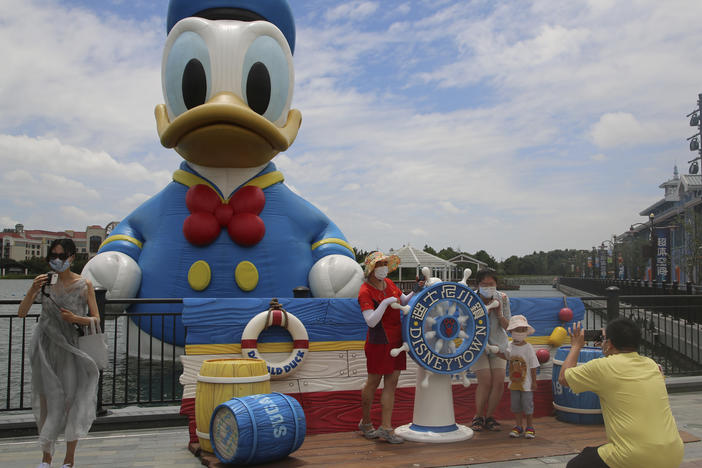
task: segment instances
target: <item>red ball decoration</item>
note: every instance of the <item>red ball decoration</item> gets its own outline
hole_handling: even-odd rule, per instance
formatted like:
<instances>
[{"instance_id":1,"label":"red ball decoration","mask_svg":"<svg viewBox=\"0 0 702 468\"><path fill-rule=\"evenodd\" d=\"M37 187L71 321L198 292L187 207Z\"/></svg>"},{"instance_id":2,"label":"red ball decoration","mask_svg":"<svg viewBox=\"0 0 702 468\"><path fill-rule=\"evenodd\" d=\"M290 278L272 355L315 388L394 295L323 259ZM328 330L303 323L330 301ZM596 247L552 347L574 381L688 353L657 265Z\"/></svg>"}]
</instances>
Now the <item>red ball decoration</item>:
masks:
<instances>
[{"instance_id":1,"label":"red ball decoration","mask_svg":"<svg viewBox=\"0 0 702 468\"><path fill-rule=\"evenodd\" d=\"M221 228L216 218L212 213L200 212L195 212L187 217L183 225L183 231L184 235L189 242L195 245L201 246L208 245L216 239L221 231Z\"/></svg>"},{"instance_id":2,"label":"red ball decoration","mask_svg":"<svg viewBox=\"0 0 702 468\"><path fill-rule=\"evenodd\" d=\"M265 205L265 194L261 188L254 186L246 186L238 190L237 190L230 200L229 205L233 208L235 213L250 213L257 215L261 213Z\"/></svg>"},{"instance_id":3,"label":"red ball decoration","mask_svg":"<svg viewBox=\"0 0 702 468\"><path fill-rule=\"evenodd\" d=\"M563 308L559 310L558 316L559 320L563 322L570 322L573 318L573 312L570 308L566 307Z\"/></svg>"},{"instance_id":4,"label":"red ball decoration","mask_svg":"<svg viewBox=\"0 0 702 468\"><path fill-rule=\"evenodd\" d=\"M214 215L221 226L227 226L229 223L233 215L233 210L231 206L227 204L221 204L214 210Z\"/></svg>"},{"instance_id":5,"label":"red ball decoration","mask_svg":"<svg viewBox=\"0 0 702 468\"><path fill-rule=\"evenodd\" d=\"M228 226L228 232L232 239L238 244L244 246L252 246L261 241L265 233L265 225L262 219L257 215L250 213L240 213L234 215Z\"/></svg>"},{"instance_id":6,"label":"red ball decoration","mask_svg":"<svg viewBox=\"0 0 702 468\"><path fill-rule=\"evenodd\" d=\"M536 355L538 360L541 364L548 362L550 359L550 353L547 349L541 348L536 351Z\"/></svg>"},{"instance_id":7,"label":"red ball decoration","mask_svg":"<svg viewBox=\"0 0 702 468\"><path fill-rule=\"evenodd\" d=\"M186 194L186 205L191 213L198 212L204 212L213 213L217 207L221 205L221 200L215 191L206 185L202 184L198 184L189 188Z\"/></svg>"}]
</instances>

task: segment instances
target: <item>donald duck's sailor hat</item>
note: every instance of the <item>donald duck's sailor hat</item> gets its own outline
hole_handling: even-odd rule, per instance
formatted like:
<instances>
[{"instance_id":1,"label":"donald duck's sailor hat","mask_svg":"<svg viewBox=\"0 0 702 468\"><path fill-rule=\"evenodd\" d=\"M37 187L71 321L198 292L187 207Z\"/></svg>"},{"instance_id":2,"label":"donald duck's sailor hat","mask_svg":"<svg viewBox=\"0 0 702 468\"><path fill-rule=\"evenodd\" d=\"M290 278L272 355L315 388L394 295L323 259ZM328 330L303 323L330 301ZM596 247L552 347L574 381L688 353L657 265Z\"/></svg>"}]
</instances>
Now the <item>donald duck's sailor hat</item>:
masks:
<instances>
[{"instance_id":1,"label":"donald duck's sailor hat","mask_svg":"<svg viewBox=\"0 0 702 468\"><path fill-rule=\"evenodd\" d=\"M283 34L287 41L291 51L294 52L295 40L295 26L292 12L287 0L170 0L167 17L167 33L169 33L176 23L184 18L194 16L212 20L268 21L276 26Z\"/></svg>"}]
</instances>

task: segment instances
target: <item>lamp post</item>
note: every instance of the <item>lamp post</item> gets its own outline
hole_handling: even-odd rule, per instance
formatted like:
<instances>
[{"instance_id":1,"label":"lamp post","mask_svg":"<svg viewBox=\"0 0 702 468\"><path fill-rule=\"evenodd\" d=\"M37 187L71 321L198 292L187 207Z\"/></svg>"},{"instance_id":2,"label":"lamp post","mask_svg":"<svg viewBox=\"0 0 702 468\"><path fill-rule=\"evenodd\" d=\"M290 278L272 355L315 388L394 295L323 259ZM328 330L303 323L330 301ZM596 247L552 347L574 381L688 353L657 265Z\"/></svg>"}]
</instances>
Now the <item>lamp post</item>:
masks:
<instances>
[{"instance_id":1,"label":"lamp post","mask_svg":"<svg viewBox=\"0 0 702 468\"><path fill-rule=\"evenodd\" d=\"M697 174L699 170L698 160L702 160L702 146L698 138L702 133L702 94L698 94L698 100L697 102L698 108L685 116L690 118L690 127L697 127L698 131L696 134L688 138L690 151L698 151L698 156L689 161L690 165L689 170L689 174Z\"/></svg>"}]
</instances>

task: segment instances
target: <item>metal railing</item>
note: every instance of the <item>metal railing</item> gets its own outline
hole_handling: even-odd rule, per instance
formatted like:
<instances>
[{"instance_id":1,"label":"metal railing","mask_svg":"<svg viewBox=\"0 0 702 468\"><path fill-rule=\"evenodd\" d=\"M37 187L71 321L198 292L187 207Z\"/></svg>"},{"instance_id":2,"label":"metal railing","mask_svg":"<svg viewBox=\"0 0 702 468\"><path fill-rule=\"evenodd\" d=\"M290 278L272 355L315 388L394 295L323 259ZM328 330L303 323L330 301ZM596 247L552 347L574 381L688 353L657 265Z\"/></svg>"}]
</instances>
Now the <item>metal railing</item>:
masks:
<instances>
[{"instance_id":1,"label":"metal railing","mask_svg":"<svg viewBox=\"0 0 702 468\"><path fill-rule=\"evenodd\" d=\"M673 376L702 374L702 296L688 294L669 288L667 294L622 295L618 286L608 286L602 295L580 297L586 307L585 328L598 329L606 326L607 322L618 317L628 317L640 325L642 339L641 353L652 358L662 366L665 374ZM588 286L593 284L600 288L599 283L607 280L587 280L568 278L560 278L560 284L589 292L596 289ZM642 285L631 285L626 290L630 291L634 288L647 287Z\"/></svg>"},{"instance_id":2,"label":"metal railing","mask_svg":"<svg viewBox=\"0 0 702 468\"><path fill-rule=\"evenodd\" d=\"M176 319L181 313L142 313L138 314L112 313L106 311L106 304L154 303L182 303L182 299L128 299L106 300L104 291L96 290L102 328L107 336L110 359L108 367L101 372L98 399L98 413L105 406L121 406L133 404L163 404L179 402L182 395L182 387L178 381L183 369L178 356L180 349L139 331L138 326L148 324L151 330L155 322L163 337L168 329L175 336ZM607 321L620 316L628 317L640 324L644 343L640 351L660 363L667 375L683 375L702 374L702 296L679 294L655 295L622 295L617 287L610 286L602 295L581 297L586 309L585 328L600 328L606 326ZM39 314L30 314L23 319L14 314L0 314L0 343L4 334L8 343L3 346L6 356L0 355L0 363L7 362L6 366L0 365L0 382L6 384L0 411L26 410L31 408L31 372L29 358L32 326L38 321ZM0 300L0 304L18 305L21 300ZM560 284L567 285L563 277Z\"/></svg>"},{"instance_id":3,"label":"metal railing","mask_svg":"<svg viewBox=\"0 0 702 468\"><path fill-rule=\"evenodd\" d=\"M181 313L113 313L105 310L107 304L147 303L151 304L182 303L182 299L127 299L105 300L105 290L96 289L96 297L101 320L101 327L107 338L109 363L101 373L98 389L98 416L105 413L104 406L155 405L180 402L182 395L182 387L178 381L183 368L178 355L184 353L181 348L150 336L140 330L142 325L148 325L148 329L160 331L160 336L176 336L176 319ZM31 365L29 359L29 351L33 326L39 321L39 314L32 313L21 319L15 314L0 314L0 343L4 334L8 342L3 347L7 355L0 358L7 366L0 365L0 382L5 383L4 395L0 394L0 412L31 409ZM22 300L0 300L0 304L18 305Z\"/></svg>"},{"instance_id":4,"label":"metal railing","mask_svg":"<svg viewBox=\"0 0 702 468\"><path fill-rule=\"evenodd\" d=\"M677 282L668 283L644 281L645 280L623 280L590 278L568 277L558 277L558 284L571 287L579 290L598 295L605 295L605 291L612 286L619 288L621 295L692 295L697 293L697 288L690 282L680 284Z\"/></svg>"}]
</instances>

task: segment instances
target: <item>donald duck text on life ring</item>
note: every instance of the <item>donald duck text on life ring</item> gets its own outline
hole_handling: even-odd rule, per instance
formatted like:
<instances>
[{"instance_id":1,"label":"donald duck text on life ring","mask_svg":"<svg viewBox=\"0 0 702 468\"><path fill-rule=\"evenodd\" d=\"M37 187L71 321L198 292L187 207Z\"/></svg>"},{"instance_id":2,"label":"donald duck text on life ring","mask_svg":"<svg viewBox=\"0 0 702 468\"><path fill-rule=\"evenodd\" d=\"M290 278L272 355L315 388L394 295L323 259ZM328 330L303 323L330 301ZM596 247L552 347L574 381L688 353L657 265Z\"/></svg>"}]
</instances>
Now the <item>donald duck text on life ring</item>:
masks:
<instances>
[{"instance_id":1,"label":"donald duck text on life ring","mask_svg":"<svg viewBox=\"0 0 702 468\"><path fill-rule=\"evenodd\" d=\"M241 352L244 357L263 359L260 355L257 348L257 338L263 330L271 326L281 326L287 329L293 339L293 349L287 358L279 362L272 362L266 361L268 370L272 378L280 378L294 372L302 363L309 349L309 341L307 332L303 324L298 318L275 305L273 301L271 309L258 314L249 321L242 334L241 345Z\"/></svg>"}]
</instances>

